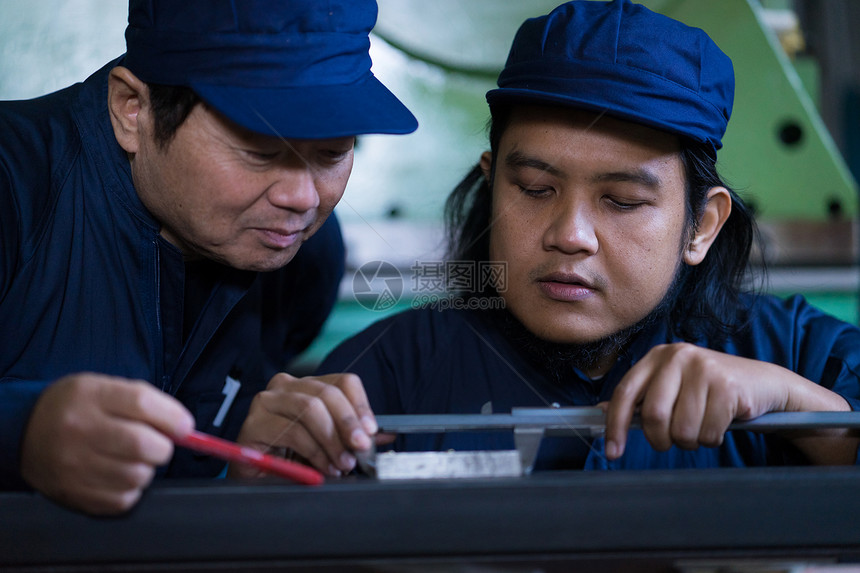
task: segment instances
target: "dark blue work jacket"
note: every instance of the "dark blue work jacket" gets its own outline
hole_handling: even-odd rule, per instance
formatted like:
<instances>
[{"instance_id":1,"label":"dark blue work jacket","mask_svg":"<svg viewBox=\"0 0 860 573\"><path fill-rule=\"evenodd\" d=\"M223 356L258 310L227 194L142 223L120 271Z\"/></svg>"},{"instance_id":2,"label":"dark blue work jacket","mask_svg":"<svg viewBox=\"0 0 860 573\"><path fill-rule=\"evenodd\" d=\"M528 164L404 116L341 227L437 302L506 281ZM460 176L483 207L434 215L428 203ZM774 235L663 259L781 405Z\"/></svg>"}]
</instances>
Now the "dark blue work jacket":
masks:
<instances>
[{"instance_id":1,"label":"dark blue work jacket","mask_svg":"<svg viewBox=\"0 0 860 573\"><path fill-rule=\"evenodd\" d=\"M333 216L284 269L269 273L252 273L212 264L186 264L178 250L159 236L159 225L141 204L133 186L128 158L114 137L107 109L107 78L114 61L84 82L39 99L0 103L0 487L20 487L19 452L22 433L34 404L45 386L66 374L87 371L145 380L181 399L195 417L198 430L235 438L253 396L315 337L334 304L344 265L343 241ZM170 476L214 476L222 470L224 463L178 449L173 461L160 473ZM232 402L228 399L237 382L227 382L227 376L241 384Z\"/></svg>"},{"instance_id":2,"label":"dark blue work jacket","mask_svg":"<svg viewBox=\"0 0 860 573\"><path fill-rule=\"evenodd\" d=\"M659 323L640 333L601 380L592 381L572 366L557 380L510 342L486 311L424 309L406 312L378 322L336 348L319 367L319 372L357 372L365 385L372 408L378 414L480 413L488 402L495 413L507 413L514 407L589 406L608 400L625 373L655 345L681 341L670 334L666 324ZM845 397L854 411L860 407L860 329L826 315L798 296L785 301L770 296L750 297L750 326L722 341L696 340L697 344L726 353L779 364ZM610 462L606 459L603 438L577 437L544 438L535 469L635 469L701 467L730 467L806 464L806 459L786 440L772 434L729 431L722 446L689 451L674 447L665 452L654 451L640 430L631 430L623 457ZM393 449L405 451L513 449L513 433L474 432L437 434L408 434L399 436Z\"/></svg>"}]
</instances>

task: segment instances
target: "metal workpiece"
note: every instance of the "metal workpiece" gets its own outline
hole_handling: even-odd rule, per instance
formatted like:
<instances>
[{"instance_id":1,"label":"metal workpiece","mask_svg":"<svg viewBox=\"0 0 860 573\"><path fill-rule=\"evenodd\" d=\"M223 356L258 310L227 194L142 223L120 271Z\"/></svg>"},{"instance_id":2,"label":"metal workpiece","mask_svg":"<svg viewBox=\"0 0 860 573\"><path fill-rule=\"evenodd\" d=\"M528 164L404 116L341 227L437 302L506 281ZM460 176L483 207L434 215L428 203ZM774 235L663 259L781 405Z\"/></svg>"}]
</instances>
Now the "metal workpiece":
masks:
<instances>
[{"instance_id":1,"label":"metal workpiece","mask_svg":"<svg viewBox=\"0 0 860 573\"><path fill-rule=\"evenodd\" d=\"M566 408L514 408L510 414L435 414L381 415L375 416L381 433L419 433L514 430L521 428L537 428L559 430L568 430L576 434L595 437L604 434L606 421L603 409L595 407L570 407ZM813 430L829 428L860 429L860 412L771 412L750 420L737 420L731 423L727 430L743 430L759 432L794 430ZM635 415L630 428L641 427L641 419Z\"/></svg>"},{"instance_id":2,"label":"metal workpiece","mask_svg":"<svg viewBox=\"0 0 860 573\"><path fill-rule=\"evenodd\" d=\"M605 416L601 408L589 407L576 407L572 408L514 408L510 414L442 414L380 415L376 417L380 432L401 433L437 433L467 431L488 431L511 430L522 427L569 429L578 432L602 432L605 426Z\"/></svg>"},{"instance_id":3,"label":"metal workpiece","mask_svg":"<svg viewBox=\"0 0 860 573\"><path fill-rule=\"evenodd\" d=\"M376 417L380 432L393 433L435 433L477 431L513 431L515 450L460 452L392 452L376 455L374 451L368 452L359 457L359 463L366 474L382 479L407 479L501 477L531 473L543 438L549 436L568 436L576 438L595 438L605 434L606 416L600 407L569 407L565 408L514 408L511 413L487 414L442 414L380 415ZM798 432L837 428L860 429L860 412L772 412L753 419L733 422L727 430L762 432L793 431ZM641 428L641 419L635 415L630 428ZM517 458L518 468L511 465Z\"/></svg>"},{"instance_id":4,"label":"metal workpiece","mask_svg":"<svg viewBox=\"0 0 860 573\"><path fill-rule=\"evenodd\" d=\"M497 451L453 451L437 452L433 451L411 452L386 452L377 455L375 465L376 476L380 479L416 479L514 477L522 475L523 471L519 452L515 450L501 450Z\"/></svg>"}]
</instances>

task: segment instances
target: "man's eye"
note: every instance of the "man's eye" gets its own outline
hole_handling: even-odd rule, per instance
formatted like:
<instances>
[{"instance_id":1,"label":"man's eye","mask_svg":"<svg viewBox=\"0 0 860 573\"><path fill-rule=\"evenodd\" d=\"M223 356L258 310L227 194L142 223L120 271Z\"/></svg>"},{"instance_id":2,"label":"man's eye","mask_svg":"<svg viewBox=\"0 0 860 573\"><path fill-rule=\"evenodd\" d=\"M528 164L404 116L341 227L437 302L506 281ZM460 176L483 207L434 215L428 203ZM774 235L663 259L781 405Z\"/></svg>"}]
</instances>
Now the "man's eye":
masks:
<instances>
[{"instance_id":1,"label":"man's eye","mask_svg":"<svg viewBox=\"0 0 860 573\"><path fill-rule=\"evenodd\" d=\"M265 162L274 160L278 156L278 152L266 152L262 151L246 150L246 154L252 159L256 161Z\"/></svg>"},{"instance_id":2,"label":"man's eye","mask_svg":"<svg viewBox=\"0 0 860 573\"><path fill-rule=\"evenodd\" d=\"M339 162L347 158L352 148L348 149L328 149L322 151L322 157L327 160L334 163Z\"/></svg>"},{"instance_id":3,"label":"man's eye","mask_svg":"<svg viewBox=\"0 0 860 573\"><path fill-rule=\"evenodd\" d=\"M632 210L645 204L643 201L627 200L611 197L607 197L607 201L615 208L619 210Z\"/></svg>"},{"instance_id":4,"label":"man's eye","mask_svg":"<svg viewBox=\"0 0 860 573\"><path fill-rule=\"evenodd\" d=\"M521 193L527 196L532 197L544 197L552 192L552 188L542 187L527 187L518 185L517 187L519 188Z\"/></svg>"}]
</instances>

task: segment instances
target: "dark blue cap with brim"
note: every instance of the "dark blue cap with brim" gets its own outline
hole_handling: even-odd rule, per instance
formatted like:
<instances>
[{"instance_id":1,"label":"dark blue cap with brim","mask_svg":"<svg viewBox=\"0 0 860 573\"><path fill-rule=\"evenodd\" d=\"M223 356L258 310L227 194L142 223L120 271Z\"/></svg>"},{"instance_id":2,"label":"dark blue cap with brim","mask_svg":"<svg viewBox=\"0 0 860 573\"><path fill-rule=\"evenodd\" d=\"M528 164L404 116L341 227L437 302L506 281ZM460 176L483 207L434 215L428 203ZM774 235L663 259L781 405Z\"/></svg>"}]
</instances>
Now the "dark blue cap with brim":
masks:
<instances>
[{"instance_id":1,"label":"dark blue cap with brim","mask_svg":"<svg viewBox=\"0 0 860 573\"><path fill-rule=\"evenodd\" d=\"M377 7L374 0L155 0L130 0L125 66L147 83L188 86L194 90L203 100L232 121L255 132L287 138L318 139L373 133L405 134L418 128L415 117L371 72L369 33L376 21Z\"/></svg>"},{"instance_id":2,"label":"dark blue cap with brim","mask_svg":"<svg viewBox=\"0 0 860 573\"><path fill-rule=\"evenodd\" d=\"M490 107L504 103L528 102L547 103L586 109L673 133L702 144L715 157L730 118L734 93L734 75L732 63L705 32L649 10L628 0L598 1L575 0L559 6L548 15L527 20L516 34L505 66L498 79L498 88L486 93Z\"/></svg>"}]
</instances>

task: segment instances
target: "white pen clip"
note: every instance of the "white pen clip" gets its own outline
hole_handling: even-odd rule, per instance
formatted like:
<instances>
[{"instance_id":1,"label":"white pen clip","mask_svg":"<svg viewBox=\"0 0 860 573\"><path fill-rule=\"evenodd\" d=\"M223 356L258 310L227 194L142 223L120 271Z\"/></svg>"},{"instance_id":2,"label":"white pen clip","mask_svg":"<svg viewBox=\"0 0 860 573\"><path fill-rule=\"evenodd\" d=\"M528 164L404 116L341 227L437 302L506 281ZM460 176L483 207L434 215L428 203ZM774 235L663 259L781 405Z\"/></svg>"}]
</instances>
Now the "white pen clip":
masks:
<instances>
[{"instance_id":1,"label":"white pen clip","mask_svg":"<svg viewBox=\"0 0 860 573\"><path fill-rule=\"evenodd\" d=\"M225 397L213 422L213 427L220 427L241 386L241 382L229 376L227 376L222 392L225 396Z\"/></svg>"}]
</instances>

